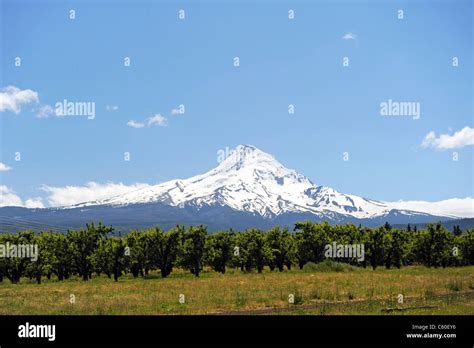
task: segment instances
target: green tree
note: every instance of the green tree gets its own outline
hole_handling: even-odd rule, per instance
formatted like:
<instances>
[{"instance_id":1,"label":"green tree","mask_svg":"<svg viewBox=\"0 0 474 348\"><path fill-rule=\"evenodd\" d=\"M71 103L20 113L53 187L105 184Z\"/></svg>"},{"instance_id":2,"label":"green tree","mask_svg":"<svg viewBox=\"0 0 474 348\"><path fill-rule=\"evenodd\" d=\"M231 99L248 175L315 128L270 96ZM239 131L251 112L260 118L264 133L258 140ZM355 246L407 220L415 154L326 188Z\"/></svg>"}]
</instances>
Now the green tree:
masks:
<instances>
[{"instance_id":1,"label":"green tree","mask_svg":"<svg viewBox=\"0 0 474 348\"><path fill-rule=\"evenodd\" d=\"M295 235L297 250L297 256L299 268L302 269L307 262L311 262L318 263L324 260L324 252L326 245L330 243L331 227L327 222L320 224L316 224L307 220L306 222L296 223L294 230L296 231Z\"/></svg>"},{"instance_id":2,"label":"green tree","mask_svg":"<svg viewBox=\"0 0 474 348\"><path fill-rule=\"evenodd\" d=\"M68 230L67 237L69 244L69 251L72 257L73 266L77 274L82 277L83 280L87 280L91 278L93 269L93 266L91 262L91 257L97 246L100 239L105 237L114 230L112 227L107 227L100 222L97 226L93 223L90 224L86 224L86 229L74 230Z\"/></svg>"},{"instance_id":3,"label":"green tree","mask_svg":"<svg viewBox=\"0 0 474 348\"><path fill-rule=\"evenodd\" d=\"M459 225L454 225L453 228L453 234L456 236L460 236L462 233L462 231Z\"/></svg>"},{"instance_id":4,"label":"green tree","mask_svg":"<svg viewBox=\"0 0 474 348\"><path fill-rule=\"evenodd\" d=\"M461 240L460 241L460 249L463 261L463 264L468 265L474 265L474 229L468 229L460 236Z\"/></svg>"},{"instance_id":5,"label":"green tree","mask_svg":"<svg viewBox=\"0 0 474 348\"><path fill-rule=\"evenodd\" d=\"M409 239L408 232L400 229L392 229L390 232L391 237L389 254L390 256L390 264L400 269L402 265L407 261L407 255L409 251Z\"/></svg>"},{"instance_id":6,"label":"green tree","mask_svg":"<svg viewBox=\"0 0 474 348\"><path fill-rule=\"evenodd\" d=\"M147 254L152 260L153 265L160 269L163 278L167 277L172 271L174 265L175 265L179 250L181 236L184 232L184 228L181 226L177 226L176 228L166 232L163 231L157 227L154 231L149 232L147 235Z\"/></svg>"},{"instance_id":7,"label":"green tree","mask_svg":"<svg viewBox=\"0 0 474 348\"><path fill-rule=\"evenodd\" d=\"M15 284L20 282L21 277L25 275L27 268L31 262L30 258L24 257L6 257L2 258L2 277L4 276L9 279L11 283ZM33 232L29 231L25 231L15 234L4 234L0 235L1 239L1 243L6 247L10 248L12 246L23 246L30 245L34 244L34 236ZM32 275L30 272L30 278Z\"/></svg>"},{"instance_id":8,"label":"green tree","mask_svg":"<svg viewBox=\"0 0 474 348\"><path fill-rule=\"evenodd\" d=\"M118 279L122 274L125 269L127 262L125 255L125 243L123 239L119 237L113 237L105 240L108 245L109 245L107 249L110 250L109 257L109 264L113 274L115 282L119 280Z\"/></svg>"},{"instance_id":9,"label":"green tree","mask_svg":"<svg viewBox=\"0 0 474 348\"><path fill-rule=\"evenodd\" d=\"M69 242L65 235L61 233L47 232L42 232L41 236L43 243L43 247L42 249L46 272L49 277L51 273L55 275L61 281L69 278L72 271L72 259L71 254L69 251Z\"/></svg>"},{"instance_id":10,"label":"green tree","mask_svg":"<svg viewBox=\"0 0 474 348\"><path fill-rule=\"evenodd\" d=\"M416 251L417 260L429 267L440 267L438 266L446 267L453 258L454 236L440 223L435 224L428 224L426 230L422 230L417 233L416 247Z\"/></svg>"},{"instance_id":11,"label":"green tree","mask_svg":"<svg viewBox=\"0 0 474 348\"><path fill-rule=\"evenodd\" d=\"M115 282L117 281L125 269L127 262L125 254L125 240L119 237L113 237L109 238L103 238L99 239L97 247L91 257L91 261L98 274L101 272L105 273L110 278L112 274Z\"/></svg>"},{"instance_id":12,"label":"green tree","mask_svg":"<svg viewBox=\"0 0 474 348\"><path fill-rule=\"evenodd\" d=\"M35 260L31 260L27 264L25 272L27 276L31 279L36 279L37 284L41 284L42 276L46 274L49 271L50 267L45 256L47 253L43 236L34 234L35 233L30 232L28 238L29 243L37 248L37 254Z\"/></svg>"},{"instance_id":13,"label":"green tree","mask_svg":"<svg viewBox=\"0 0 474 348\"><path fill-rule=\"evenodd\" d=\"M203 267L203 262L204 250L207 233L207 228L201 225L196 227L189 227L187 231L182 235L182 241L180 257L180 262L183 267L191 271L191 273L198 277Z\"/></svg>"},{"instance_id":14,"label":"green tree","mask_svg":"<svg viewBox=\"0 0 474 348\"><path fill-rule=\"evenodd\" d=\"M265 235L262 231L255 229L249 229L244 232L238 233L236 236L236 245L238 249L238 253L235 257L242 271L250 272L255 267L260 274L263 270L264 266L268 263L268 260L272 258L272 254L269 248L265 242Z\"/></svg>"},{"instance_id":15,"label":"green tree","mask_svg":"<svg viewBox=\"0 0 474 348\"><path fill-rule=\"evenodd\" d=\"M151 267L152 260L152 256L149 254L153 252L149 247L150 242L149 241L153 234L152 230L148 230L144 233L136 230L130 232L125 238L125 243L128 248L129 253L128 258L128 265L132 274L135 279L139 275L144 276L144 269Z\"/></svg>"},{"instance_id":16,"label":"green tree","mask_svg":"<svg viewBox=\"0 0 474 348\"><path fill-rule=\"evenodd\" d=\"M112 252L110 243L108 238L100 238L97 243L97 245L90 257L91 264L93 269L99 277L103 273L107 275L110 279L112 275L111 258L111 254Z\"/></svg>"},{"instance_id":17,"label":"green tree","mask_svg":"<svg viewBox=\"0 0 474 348\"><path fill-rule=\"evenodd\" d=\"M385 260L387 244L389 241L386 236L387 231L384 227L380 227L376 229L372 229L366 228L364 232L365 238L365 247L366 251L365 254L365 258L369 260L370 264L374 270L379 266L383 264Z\"/></svg>"},{"instance_id":18,"label":"green tree","mask_svg":"<svg viewBox=\"0 0 474 348\"><path fill-rule=\"evenodd\" d=\"M340 244L348 245L359 244L364 244L363 232L361 227L357 227L351 223L346 224L338 225L331 226L330 230L327 230L329 234L328 241L329 244L333 242ZM360 264L359 256L354 255L353 257L349 258L345 257L341 258L335 258L339 261L348 263L353 264Z\"/></svg>"},{"instance_id":19,"label":"green tree","mask_svg":"<svg viewBox=\"0 0 474 348\"><path fill-rule=\"evenodd\" d=\"M226 265L229 263L232 258L234 233L225 231L221 231L214 233L207 236L205 245L204 256L205 263L211 267L214 270L218 272L225 273L226 269Z\"/></svg>"},{"instance_id":20,"label":"green tree","mask_svg":"<svg viewBox=\"0 0 474 348\"><path fill-rule=\"evenodd\" d=\"M266 242L271 256L269 258L269 266L272 271L275 267L279 269L279 271L283 271L285 264L289 270L291 266L296 253L296 246L295 241L293 237L289 232L287 228L283 229L277 226L273 228L266 233Z\"/></svg>"}]
</instances>

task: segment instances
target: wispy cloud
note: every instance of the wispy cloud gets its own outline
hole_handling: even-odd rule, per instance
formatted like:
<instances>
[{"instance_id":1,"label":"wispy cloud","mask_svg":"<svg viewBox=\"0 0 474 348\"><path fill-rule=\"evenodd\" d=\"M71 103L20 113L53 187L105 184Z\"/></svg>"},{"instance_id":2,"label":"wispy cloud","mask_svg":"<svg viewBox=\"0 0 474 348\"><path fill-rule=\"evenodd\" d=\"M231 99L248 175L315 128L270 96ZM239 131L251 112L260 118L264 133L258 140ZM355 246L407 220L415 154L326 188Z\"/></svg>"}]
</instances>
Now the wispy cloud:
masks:
<instances>
[{"instance_id":1,"label":"wispy cloud","mask_svg":"<svg viewBox=\"0 0 474 348\"><path fill-rule=\"evenodd\" d=\"M137 121L133 120L129 120L127 123L127 126L134 128L142 128L146 125L144 123Z\"/></svg>"},{"instance_id":2,"label":"wispy cloud","mask_svg":"<svg viewBox=\"0 0 474 348\"><path fill-rule=\"evenodd\" d=\"M343 41L344 40L353 40L357 39L357 35L351 32L349 32L347 33L342 36Z\"/></svg>"},{"instance_id":3,"label":"wispy cloud","mask_svg":"<svg viewBox=\"0 0 474 348\"><path fill-rule=\"evenodd\" d=\"M6 186L4 185L0 185L0 207L7 206L23 206L23 203L20 197L12 190Z\"/></svg>"},{"instance_id":4,"label":"wispy cloud","mask_svg":"<svg viewBox=\"0 0 474 348\"><path fill-rule=\"evenodd\" d=\"M429 132L425 137L422 142L421 146L426 148L447 149L460 148L471 145L474 145L474 128L469 128L471 127L467 126L462 129L458 131L451 135L447 134L441 134L437 136L434 131Z\"/></svg>"},{"instance_id":5,"label":"wispy cloud","mask_svg":"<svg viewBox=\"0 0 474 348\"><path fill-rule=\"evenodd\" d=\"M2 162L0 162L0 172L5 172L11 170L12 168Z\"/></svg>"},{"instance_id":6,"label":"wispy cloud","mask_svg":"<svg viewBox=\"0 0 474 348\"><path fill-rule=\"evenodd\" d=\"M44 208L44 204L42 202L41 198L30 198L23 202L23 201L16 193L16 192L4 185L0 185L0 207L11 206L16 206L30 208Z\"/></svg>"},{"instance_id":7,"label":"wispy cloud","mask_svg":"<svg viewBox=\"0 0 474 348\"><path fill-rule=\"evenodd\" d=\"M454 198L435 202L421 201L408 201L386 202L386 203L390 208L395 209L409 210L427 213L434 215L443 216L470 217L474 217L474 198L467 197L465 198Z\"/></svg>"},{"instance_id":8,"label":"wispy cloud","mask_svg":"<svg viewBox=\"0 0 474 348\"><path fill-rule=\"evenodd\" d=\"M149 117L143 121L128 120L127 124L129 127L138 128L142 128L146 126L155 126L153 125L162 126L166 126L167 124L167 118L163 116L160 114L156 114L153 116Z\"/></svg>"},{"instance_id":9,"label":"wispy cloud","mask_svg":"<svg viewBox=\"0 0 474 348\"><path fill-rule=\"evenodd\" d=\"M22 106L33 102L38 104L40 101L38 92L28 89L22 90L17 87L13 86L9 86L0 90L0 112L9 111L19 114ZM34 107L32 110L38 118L46 118L50 116L50 115L59 116L56 111L51 105L43 104L38 107Z\"/></svg>"},{"instance_id":10,"label":"wispy cloud","mask_svg":"<svg viewBox=\"0 0 474 348\"><path fill-rule=\"evenodd\" d=\"M37 92L30 89L21 90L17 87L13 86L9 86L4 88L0 89L0 112L11 111L18 115L21 111L21 105L33 102L39 102L39 97Z\"/></svg>"},{"instance_id":11,"label":"wispy cloud","mask_svg":"<svg viewBox=\"0 0 474 348\"><path fill-rule=\"evenodd\" d=\"M92 201L98 201L109 198L142 188L149 187L150 185L141 183L137 183L130 185L126 185L122 183L108 183L102 184L94 182L89 182L83 186L72 186L56 187L44 185L41 189L48 194L48 203L52 206L64 206L77 204Z\"/></svg>"},{"instance_id":12,"label":"wispy cloud","mask_svg":"<svg viewBox=\"0 0 474 348\"><path fill-rule=\"evenodd\" d=\"M89 182L85 185L81 186L69 186L57 187L45 185L39 189L47 193L47 203L52 207L67 206L92 201L98 201L109 198L139 189L149 187L149 184L139 183L128 185L121 183L105 183ZM9 206L14 206L30 208L45 208L42 197L29 198L24 200L12 189L4 185L0 185L0 207Z\"/></svg>"},{"instance_id":13,"label":"wispy cloud","mask_svg":"<svg viewBox=\"0 0 474 348\"><path fill-rule=\"evenodd\" d=\"M147 121L147 123L150 127L151 125L166 126L167 124L167 118L161 115L161 114L157 114L153 116L148 118Z\"/></svg>"}]
</instances>

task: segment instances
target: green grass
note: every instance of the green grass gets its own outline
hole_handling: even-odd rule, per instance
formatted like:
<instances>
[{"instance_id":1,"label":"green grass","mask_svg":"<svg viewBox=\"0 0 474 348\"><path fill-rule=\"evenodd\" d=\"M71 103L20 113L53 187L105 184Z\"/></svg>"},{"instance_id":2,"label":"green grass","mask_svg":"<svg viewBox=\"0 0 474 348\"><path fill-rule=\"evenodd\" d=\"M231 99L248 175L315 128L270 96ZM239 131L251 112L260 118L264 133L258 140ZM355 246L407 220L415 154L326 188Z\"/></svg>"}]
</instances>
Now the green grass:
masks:
<instances>
[{"instance_id":1,"label":"green grass","mask_svg":"<svg viewBox=\"0 0 474 348\"><path fill-rule=\"evenodd\" d=\"M265 269L263 273L244 273L230 268L224 275L206 269L198 279L184 270L176 270L168 278L162 279L155 270L145 279L139 278L135 279L128 275L120 278L117 283L105 277L95 277L87 282L77 279L70 279L66 281L46 280L40 285L23 278L20 284L13 284L4 280L0 285L0 314L140 314L197 314L263 311L267 313L335 315L344 314L375 314L398 315L425 314L474 314L474 292L472 288L474 281L474 266L434 269L418 266L387 270L382 268L376 270L357 268L346 271L339 271L339 266L332 269L324 266L324 272L307 269L278 272ZM380 311L386 307L421 306L434 306L430 309L414 309L400 312L384 313ZM404 303L398 305L396 297L403 293ZM185 304L179 303L179 294L185 295ZM294 294L294 304L288 303L289 294ZM71 293L75 296L75 303L70 303Z\"/></svg>"},{"instance_id":2,"label":"green grass","mask_svg":"<svg viewBox=\"0 0 474 348\"><path fill-rule=\"evenodd\" d=\"M447 288L452 291L461 291L463 288L463 282L461 281L456 279L454 282L451 282L447 284Z\"/></svg>"},{"instance_id":3,"label":"green grass","mask_svg":"<svg viewBox=\"0 0 474 348\"><path fill-rule=\"evenodd\" d=\"M303 266L303 271L312 273L313 272L348 272L355 271L359 270L359 268L348 264L334 261L330 260L324 260L323 262L317 263L309 262Z\"/></svg>"}]
</instances>

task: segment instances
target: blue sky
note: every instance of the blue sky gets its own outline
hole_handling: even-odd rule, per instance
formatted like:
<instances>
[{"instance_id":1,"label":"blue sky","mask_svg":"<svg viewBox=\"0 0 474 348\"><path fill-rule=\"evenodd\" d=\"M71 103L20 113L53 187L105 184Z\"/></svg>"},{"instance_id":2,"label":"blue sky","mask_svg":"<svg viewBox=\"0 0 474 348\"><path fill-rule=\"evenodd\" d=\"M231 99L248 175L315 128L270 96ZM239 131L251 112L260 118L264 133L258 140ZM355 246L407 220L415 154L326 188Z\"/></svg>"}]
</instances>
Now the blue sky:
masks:
<instances>
[{"instance_id":1,"label":"blue sky","mask_svg":"<svg viewBox=\"0 0 474 348\"><path fill-rule=\"evenodd\" d=\"M11 86L36 92L38 101L22 104L18 114L6 107L0 112L1 140L1 162L10 169L1 171L0 183L23 199L39 196L47 206L47 193L40 189L44 185L57 187L86 185L90 181L101 183L156 183L175 178L184 178L205 172L217 165L217 150L251 143L319 184L332 187L339 191L386 201L407 200L440 200L473 196L473 148L464 141L454 147L422 146L423 139L431 132L452 136L466 127L473 128L473 1L171 1L47 1L1 0L1 61L0 88ZM37 117L37 108L64 100L96 102L96 117L91 120L83 116ZM380 103L389 100L421 103L421 117L380 116ZM144 122L158 113L167 119L166 124L135 128L127 126L128 121ZM172 115L171 110L185 104L185 114ZM186 20L178 20L179 9L185 9ZM131 162L123 161L124 152L131 152ZM295 19L288 20L288 9L295 10ZM288 104L295 104L295 114L288 114ZM345 55L351 60L347 68L341 64ZM460 66L452 67L452 57L458 57ZM131 66L124 67L124 57L131 57ZM77 11L74 21L69 18L69 9ZM398 9L404 10L404 20L397 19ZM233 58L240 57L240 67L234 67ZM21 152L21 161L14 161L15 152ZM21 57L21 67L15 66L15 57ZM349 152L349 161L343 161L343 152ZM459 161L452 161L454 151L458 152ZM107 110L106 105L117 106L118 110ZM342 39L349 32L355 39Z\"/></svg>"}]
</instances>

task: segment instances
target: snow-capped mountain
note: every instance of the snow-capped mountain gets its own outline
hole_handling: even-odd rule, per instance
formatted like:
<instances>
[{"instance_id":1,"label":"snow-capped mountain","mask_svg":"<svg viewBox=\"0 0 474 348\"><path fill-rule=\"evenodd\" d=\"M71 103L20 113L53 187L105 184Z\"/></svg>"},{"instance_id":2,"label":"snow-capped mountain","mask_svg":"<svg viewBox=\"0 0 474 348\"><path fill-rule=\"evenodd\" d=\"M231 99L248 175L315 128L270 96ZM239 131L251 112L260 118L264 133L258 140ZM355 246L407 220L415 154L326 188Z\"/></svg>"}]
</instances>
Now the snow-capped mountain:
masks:
<instances>
[{"instance_id":1,"label":"snow-capped mountain","mask_svg":"<svg viewBox=\"0 0 474 348\"><path fill-rule=\"evenodd\" d=\"M394 209L386 203L346 194L342 194L331 188L317 185L304 176L284 166L270 155L252 146L240 145L215 168L203 174L186 179L169 181L157 185L145 187L106 199L57 208L30 209L19 207L0 207L0 230L19 230L28 228L33 230L50 229L64 231L70 228L79 228L92 221L101 221L122 231L159 225L161 228L168 229L180 224L187 225L205 224L210 231L230 228L241 230L252 227L266 229L276 225L292 227L296 221L311 220L316 222L327 221L334 223L343 223L350 222L367 226L380 226L387 221L392 224L421 223L440 221L449 221L451 217L430 215L425 213L406 210Z\"/></svg>"},{"instance_id":2,"label":"snow-capped mountain","mask_svg":"<svg viewBox=\"0 0 474 348\"><path fill-rule=\"evenodd\" d=\"M149 187L143 188L124 194L100 201L88 202L68 207L69 208L81 208L100 205L123 206L138 204L159 203L175 207L192 206L199 209L205 206L225 206L237 211L249 213L267 218L273 218L289 213L309 213L321 218L335 219L339 220L343 217L350 217L358 219L368 219L388 215L392 210L384 203L353 195L343 194L331 188L317 185L312 182L306 177L291 169L286 168L272 156L250 145L240 145L215 168L203 174L181 180L173 180ZM409 215L416 212L400 211L398 213Z\"/></svg>"}]
</instances>

